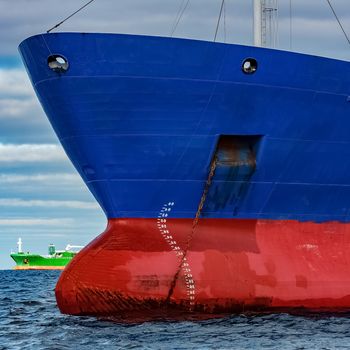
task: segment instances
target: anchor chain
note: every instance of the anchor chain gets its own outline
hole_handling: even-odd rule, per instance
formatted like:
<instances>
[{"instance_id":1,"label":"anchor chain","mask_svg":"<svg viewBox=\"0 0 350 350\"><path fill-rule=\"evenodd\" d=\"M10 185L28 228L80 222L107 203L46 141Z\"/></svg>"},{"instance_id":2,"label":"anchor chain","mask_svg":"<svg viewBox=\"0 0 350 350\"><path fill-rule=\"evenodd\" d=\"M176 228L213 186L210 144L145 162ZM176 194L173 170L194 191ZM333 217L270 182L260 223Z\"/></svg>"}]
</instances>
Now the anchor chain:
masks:
<instances>
[{"instance_id":1,"label":"anchor chain","mask_svg":"<svg viewBox=\"0 0 350 350\"><path fill-rule=\"evenodd\" d=\"M170 287L167 298L166 299L166 303L168 303L174 291L178 278L183 267L183 265L186 260L187 254L190 248L195 232L197 226L206 200L209 189L212 183L212 180L214 176L218 161L216 152L210 164L210 169L204 188L198 207L195 217L193 221L191 231L187 238L185 249L183 251L182 257L180 263L172 281ZM193 305L191 301L190 310L191 310Z\"/></svg>"}]
</instances>

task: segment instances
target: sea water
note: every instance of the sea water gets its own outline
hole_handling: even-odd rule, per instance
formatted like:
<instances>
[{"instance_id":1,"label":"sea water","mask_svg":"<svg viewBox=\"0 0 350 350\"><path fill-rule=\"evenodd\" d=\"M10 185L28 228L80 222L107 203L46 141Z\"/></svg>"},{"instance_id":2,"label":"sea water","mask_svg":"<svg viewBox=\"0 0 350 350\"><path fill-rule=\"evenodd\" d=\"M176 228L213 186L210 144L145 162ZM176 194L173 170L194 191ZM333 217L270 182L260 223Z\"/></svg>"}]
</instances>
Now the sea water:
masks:
<instances>
[{"instance_id":1,"label":"sea water","mask_svg":"<svg viewBox=\"0 0 350 350\"><path fill-rule=\"evenodd\" d=\"M62 315L57 308L54 295L54 288L60 272L52 271L0 271L0 349L102 349L280 349L284 350L295 349L350 349L350 315L314 315L294 316L286 314L277 314L260 316L254 315L234 315L220 319L192 322L148 322L137 324L122 324L90 317L82 317Z\"/></svg>"}]
</instances>

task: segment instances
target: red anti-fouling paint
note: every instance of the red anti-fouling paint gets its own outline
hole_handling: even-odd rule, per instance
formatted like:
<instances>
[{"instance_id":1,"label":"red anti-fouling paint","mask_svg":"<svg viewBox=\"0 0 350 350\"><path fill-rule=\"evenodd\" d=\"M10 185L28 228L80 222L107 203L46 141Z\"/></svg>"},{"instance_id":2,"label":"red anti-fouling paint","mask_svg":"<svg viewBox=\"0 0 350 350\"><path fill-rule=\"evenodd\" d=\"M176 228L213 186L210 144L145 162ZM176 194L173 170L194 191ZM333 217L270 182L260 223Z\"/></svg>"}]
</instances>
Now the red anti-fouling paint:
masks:
<instances>
[{"instance_id":1,"label":"red anti-fouling paint","mask_svg":"<svg viewBox=\"0 0 350 350\"><path fill-rule=\"evenodd\" d=\"M192 219L110 219L106 230L77 255L62 273L56 288L57 304L63 313L72 314L109 315L120 317L133 313L151 318L159 313L172 315L177 312L192 314L213 314L253 310L268 311L301 308L316 310L322 309L345 310L350 307L350 256L350 225L336 222L320 223L288 221L220 219L200 219L184 263L180 267L188 236L192 228ZM170 298L169 290L179 268L180 272Z\"/></svg>"}]
</instances>

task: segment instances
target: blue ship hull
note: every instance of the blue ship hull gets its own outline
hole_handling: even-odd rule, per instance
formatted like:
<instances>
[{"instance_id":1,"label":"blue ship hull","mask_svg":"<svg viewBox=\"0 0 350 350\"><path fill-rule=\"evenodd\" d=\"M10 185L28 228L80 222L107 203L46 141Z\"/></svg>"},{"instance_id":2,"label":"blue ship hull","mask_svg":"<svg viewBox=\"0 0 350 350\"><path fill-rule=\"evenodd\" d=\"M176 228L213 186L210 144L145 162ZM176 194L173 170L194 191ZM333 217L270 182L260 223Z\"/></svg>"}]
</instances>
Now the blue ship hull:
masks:
<instances>
[{"instance_id":1,"label":"blue ship hull","mask_svg":"<svg viewBox=\"0 0 350 350\"><path fill-rule=\"evenodd\" d=\"M176 219L183 230L185 221L189 232L198 209L214 158L216 165L201 213L205 238L229 227L242 227L242 234L249 231L255 240L258 231L268 235L269 227L293 227L286 237L299 238L290 246L280 246L275 242L270 252L256 242L238 244L244 252L281 256L279 249L297 250L298 243L326 245L333 241L325 241L329 224L344 239L350 217L350 63L341 61L269 49L191 40L127 35L101 34L60 33L38 35L21 42L20 51L40 101L65 151L115 228L107 230L112 236L127 227L126 231L142 222L147 226L151 219L171 218L176 233ZM302 305L295 300L318 299L314 306L348 306L348 300L341 302L350 292L350 280L341 275L343 282L336 302L323 302L331 297L330 276L337 272L329 271L329 276L315 282L317 293L310 292L301 297L290 291L287 301L274 303L281 306ZM66 305L76 286L62 287L74 266L64 273L58 294L64 309L71 313L99 313ZM65 57L70 65L66 72L49 69L48 58L54 55ZM299 287L312 278L312 268L303 266L301 275L294 270L290 278L295 287L295 275L299 276ZM245 59L256 60L257 70L248 75L241 69ZM290 272L300 255L291 253L292 257L285 270ZM115 243L113 248L134 251L132 244ZM96 241L81 256L83 261L89 249L96 252L103 250ZM110 286L111 290L131 294L129 287ZM166 280L169 286L177 264L169 261L173 267ZM158 233L155 223L155 232L144 235L149 243ZM100 260L109 263L114 258L106 253ZM324 256L318 262L328 264L333 258ZM336 271L345 261L338 261L332 265ZM177 249L187 255L187 250L182 243ZM274 297L271 292L264 290L261 296ZM103 272L101 265L94 278ZM242 299L251 300L250 292ZM241 300L235 294L230 300ZM198 299L190 299L191 306ZM163 290L160 299L167 295ZM277 257L273 264L279 265Z\"/></svg>"},{"instance_id":2,"label":"blue ship hull","mask_svg":"<svg viewBox=\"0 0 350 350\"><path fill-rule=\"evenodd\" d=\"M319 222L334 220L348 222L350 218L350 162L345 161L349 158L350 126L350 63L274 50L189 40L123 35L91 34L51 34L32 37L21 44L20 49L38 96L67 154L109 218L127 217L156 218L164 202L174 201L176 205L173 215L180 218L194 218L209 168L220 135L247 135L260 136L257 154L257 166L244 197L233 208L229 200L218 208L214 205L219 199L214 195L215 189L225 186L226 176L216 175L203 215L212 218L256 218L310 220ZM53 53L63 54L68 60L71 67L63 75L52 71L47 67L47 57ZM250 76L241 71L242 61L248 57L254 57L258 62L258 71Z\"/></svg>"}]
</instances>

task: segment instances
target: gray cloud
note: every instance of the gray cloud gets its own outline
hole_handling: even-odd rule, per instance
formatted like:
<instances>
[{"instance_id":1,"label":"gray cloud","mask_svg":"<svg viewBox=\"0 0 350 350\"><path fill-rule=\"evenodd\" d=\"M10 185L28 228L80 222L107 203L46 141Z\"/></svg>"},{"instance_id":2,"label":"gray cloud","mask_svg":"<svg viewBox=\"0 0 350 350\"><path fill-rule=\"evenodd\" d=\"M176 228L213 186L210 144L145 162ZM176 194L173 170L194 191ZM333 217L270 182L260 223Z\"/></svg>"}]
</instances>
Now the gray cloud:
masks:
<instances>
[{"instance_id":1,"label":"gray cloud","mask_svg":"<svg viewBox=\"0 0 350 350\"><path fill-rule=\"evenodd\" d=\"M60 27L59 30L92 32L99 31L157 35L168 36L182 0L96 0L92 4ZM0 16L0 55L15 55L18 43L26 37L46 30L74 11L84 2L63 0L59 1L47 0L0 0L1 7ZM349 48L325 0L293 0L293 41L295 50L314 53L347 59L349 55ZM183 18L176 33L177 36L212 40L221 0L191 0L190 5ZM248 44L251 42L251 0L227 0L227 38L229 42ZM289 0L280 0L280 47L285 49L289 48L289 35L285 35L289 29ZM350 9L348 0L331 0L344 24L346 30L350 33Z\"/></svg>"},{"instance_id":2,"label":"gray cloud","mask_svg":"<svg viewBox=\"0 0 350 350\"><path fill-rule=\"evenodd\" d=\"M9 173L11 174L0 174L0 184L15 184L17 185L23 183L27 184L28 183L39 183L40 185L47 184L51 184L59 181L61 185L65 185L72 184L75 186L80 185L82 181L80 177L76 173L72 174L68 173L54 174L36 174L32 175L24 174L15 174Z\"/></svg>"},{"instance_id":3,"label":"gray cloud","mask_svg":"<svg viewBox=\"0 0 350 350\"><path fill-rule=\"evenodd\" d=\"M57 208L84 209L98 209L99 207L97 203L95 202L72 201L42 200L26 200L18 198L0 198L0 206L11 207L30 207Z\"/></svg>"},{"instance_id":4,"label":"gray cloud","mask_svg":"<svg viewBox=\"0 0 350 350\"><path fill-rule=\"evenodd\" d=\"M49 162L66 161L66 156L63 150L60 146L53 144L0 144L0 163L5 162Z\"/></svg>"},{"instance_id":5,"label":"gray cloud","mask_svg":"<svg viewBox=\"0 0 350 350\"><path fill-rule=\"evenodd\" d=\"M21 68L9 69L1 68L0 73L0 142L25 142L29 143L38 142L57 142L52 130L36 97L25 71Z\"/></svg>"},{"instance_id":6,"label":"gray cloud","mask_svg":"<svg viewBox=\"0 0 350 350\"><path fill-rule=\"evenodd\" d=\"M74 219L70 218L66 218L62 219L62 218L57 219L47 218L1 218L0 221L0 226L35 226L39 225L48 226L56 226L54 227L61 226L69 226L73 224L74 223Z\"/></svg>"}]
</instances>

